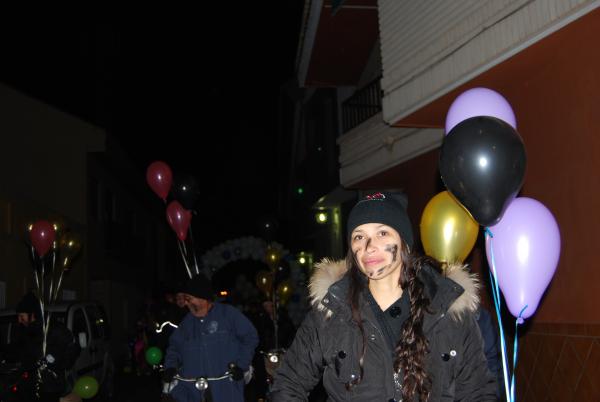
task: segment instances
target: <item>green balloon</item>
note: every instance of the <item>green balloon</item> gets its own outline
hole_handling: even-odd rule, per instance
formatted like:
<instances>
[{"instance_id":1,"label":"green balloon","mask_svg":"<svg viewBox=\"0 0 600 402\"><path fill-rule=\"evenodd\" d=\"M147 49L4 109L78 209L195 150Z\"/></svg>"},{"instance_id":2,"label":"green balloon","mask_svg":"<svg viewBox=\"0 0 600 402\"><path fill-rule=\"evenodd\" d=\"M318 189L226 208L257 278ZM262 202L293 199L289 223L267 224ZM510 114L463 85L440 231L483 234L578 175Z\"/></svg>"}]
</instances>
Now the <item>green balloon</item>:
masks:
<instances>
[{"instance_id":1,"label":"green balloon","mask_svg":"<svg viewBox=\"0 0 600 402\"><path fill-rule=\"evenodd\" d=\"M92 398L97 394L99 387L97 380L91 376L83 376L79 377L74 386L74 391L77 395L83 399L88 399Z\"/></svg>"},{"instance_id":2,"label":"green balloon","mask_svg":"<svg viewBox=\"0 0 600 402\"><path fill-rule=\"evenodd\" d=\"M161 362L163 355L161 350L157 347L152 347L148 348L145 354L146 360L150 365L157 365Z\"/></svg>"}]
</instances>

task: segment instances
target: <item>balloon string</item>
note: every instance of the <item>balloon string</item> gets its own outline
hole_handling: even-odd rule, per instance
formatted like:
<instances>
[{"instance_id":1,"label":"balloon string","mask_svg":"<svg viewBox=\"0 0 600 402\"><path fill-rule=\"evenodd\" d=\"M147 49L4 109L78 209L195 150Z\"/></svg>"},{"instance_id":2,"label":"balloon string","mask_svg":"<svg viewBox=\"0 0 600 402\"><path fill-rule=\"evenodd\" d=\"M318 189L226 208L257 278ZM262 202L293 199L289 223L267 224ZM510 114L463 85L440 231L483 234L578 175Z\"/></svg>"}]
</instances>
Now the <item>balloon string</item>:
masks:
<instances>
[{"instance_id":1,"label":"balloon string","mask_svg":"<svg viewBox=\"0 0 600 402\"><path fill-rule=\"evenodd\" d=\"M515 375L517 362L518 348L518 326L524 322L522 316L523 312L527 309L528 305L525 305L520 312L515 322L515 336L514 340L513 361L513 371L511 381L511 401L514 401L515 383Z\"/></svg>"},{"instance_id":2,"label":"balloon string","mask_svg":"<svg viewBox=\"0 0 600 402\"><path fill-rule=\"evenodd\" d=\"M504 382L507 401L511 402L508 378L508 361L506 355L506 345L501 315L501 303L499 287L497 279L493 249L493 234L487 226L484 231L485 235L489 237L491 263L490 278L492 282L492 290L495 308L497 316L500 335L501 349L503 366Z\"/></svg>"},{"instance_id":3,"label":"balloon string","mask_svg":"<svg viewBox=\"0 0 600 402\"><path fill-rule=\"evenodd\" d=\"M192 276L191 271L188 265L187 259L186 257L187 253L185 250L185 246L181 240L178 240L178 244L180 252L181 255L186 269L189 277L191 280Z\"/></svg>"},{"instance_id":4,"label":"balloon string","mask_svg":"<svg viewBox=\"0 0 600 402\"><path fill-rule=\"evenodd\" d=\"M56 252L56 247L53 247L52 258L52 264L50 272L51 272L51 278L49 290L49 295L48 304L52 304L53 300L54 280L55 272Z\"/></svg>"},{"instance_id":5,"label":"balloon string","mask_svg":"<svg viewBox=\"0 0 600 402\"><path fill-rule=\"evenodd\" d=\"M192 254L194 261L194 263L196 274L199 274L199 269L196 257L194 240L193 235L193 233L191 225L190 225L189 229L190 241L191 239Z\"/></svg>"}]
</instances>

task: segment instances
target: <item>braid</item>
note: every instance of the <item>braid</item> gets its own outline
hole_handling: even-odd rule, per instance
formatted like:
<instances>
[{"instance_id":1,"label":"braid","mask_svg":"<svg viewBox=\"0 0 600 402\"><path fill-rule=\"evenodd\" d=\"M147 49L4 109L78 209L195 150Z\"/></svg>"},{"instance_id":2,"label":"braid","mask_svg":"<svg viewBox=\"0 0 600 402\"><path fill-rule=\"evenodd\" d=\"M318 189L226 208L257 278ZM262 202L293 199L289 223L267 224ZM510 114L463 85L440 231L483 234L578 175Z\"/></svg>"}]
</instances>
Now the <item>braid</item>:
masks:
<instances>
[{"instance_id":1,"label":"braid","mask_svg":"<svg viewBox=\"0 0 600 402\"><path fill-rule=\"evenodd\" d=\"M403 325L401 338L395 350L394 368L396 372L403 371L403 387L402 393L403 400L410 401L417 395L419 401L428 401L431 391L431 380L425 368L425 356L428 351L428 342L423 332L423 324L424 314L428 309L429 301L425 296L422 282L418 279L418 274L424 263L424 259L414 257L409 253L408 248L403 241L401 255L403 267L399 283L403 290L407 290L410 302L410 316Z\"/></svg>"},{"instance_id":2,"label":"braid","mask_svg":"<svg viewBox=\"0 0 600 402\"><path fill-rule=\"evenodd\" d=\"M347 391L362 380L364 372L363 365L367 345L365 332L359 306L359 297L364 288L364 282L361 277L362 273L358 270L354 256L351 250L349 250L346 260L347 264L350 268L349 271L350 279L349 300L351 308L352 318L353 321L358 327L362 336L362 352L359 360L360 372L359 377L355 380L346 384Z\"/></svg>"}]
</instances>

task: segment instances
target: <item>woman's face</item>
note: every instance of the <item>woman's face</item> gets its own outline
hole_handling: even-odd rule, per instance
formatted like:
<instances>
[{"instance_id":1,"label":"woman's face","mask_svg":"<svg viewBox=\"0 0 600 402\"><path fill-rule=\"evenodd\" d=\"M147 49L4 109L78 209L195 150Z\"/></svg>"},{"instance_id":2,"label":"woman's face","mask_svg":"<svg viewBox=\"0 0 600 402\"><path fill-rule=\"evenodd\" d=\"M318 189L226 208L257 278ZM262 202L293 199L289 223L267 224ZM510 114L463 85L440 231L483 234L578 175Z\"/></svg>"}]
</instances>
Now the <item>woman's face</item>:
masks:
<instances>
[{"instance_id":1,"label":"woman's face","mask_svg":"<svg viewBox=\"0 0 600 402\"><path fill-rule=\"evenodd\" d=\"M351 248L356 261L361 271L371 280L379 280L387 277L401 267L402 263L400 256L401 246L401 240L400 236L396 230L386 225L378 223L367 223L359 226L353 230L351 237Z\"/></svg>"}]
</instances>

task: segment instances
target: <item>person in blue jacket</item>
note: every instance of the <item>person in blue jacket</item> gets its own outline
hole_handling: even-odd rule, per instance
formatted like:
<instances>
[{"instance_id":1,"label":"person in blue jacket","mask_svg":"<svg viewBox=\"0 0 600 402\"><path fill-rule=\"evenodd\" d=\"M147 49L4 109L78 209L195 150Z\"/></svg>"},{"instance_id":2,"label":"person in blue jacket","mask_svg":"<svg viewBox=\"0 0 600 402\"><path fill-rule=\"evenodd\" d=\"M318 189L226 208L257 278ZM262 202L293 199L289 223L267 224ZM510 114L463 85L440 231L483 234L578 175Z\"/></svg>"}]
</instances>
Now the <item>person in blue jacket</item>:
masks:
<instances>
[{"instance_id":1,"label":"person in blue jacket","mask_svg":"<svg viewBox=\"0 0 600 402\"><path fill-rule=\"evenodd\" d=\"M178 402L195 402L211 398L215 401L244 402L244 388L243 373L248 371L259 340L256 330L249 320L233 306L214 302L213 292L209 279L200 274L188 281L184 292L189 313L185 316L170 338L165 358L163 381L170 383L176 373L186 378L203 377L220 377L234 364L233 377L209 382L209 392L198 391L192 382L179 381L170 393L171 397Z\"/></svg>"}]
</instances>

